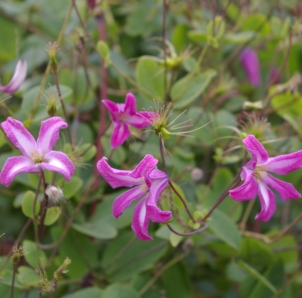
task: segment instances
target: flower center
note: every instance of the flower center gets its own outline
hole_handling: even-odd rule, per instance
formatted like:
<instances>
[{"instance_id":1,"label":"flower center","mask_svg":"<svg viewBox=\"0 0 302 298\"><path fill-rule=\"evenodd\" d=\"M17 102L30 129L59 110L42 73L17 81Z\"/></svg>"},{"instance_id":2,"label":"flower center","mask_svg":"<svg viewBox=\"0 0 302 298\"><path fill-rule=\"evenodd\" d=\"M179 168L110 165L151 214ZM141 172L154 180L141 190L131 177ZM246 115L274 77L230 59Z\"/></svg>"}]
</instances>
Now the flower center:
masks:
<instances>
[{"instance_id":1,"label":"flower center","mask_svg":"<svg viewBox=\"0 0 302 298\"><path fill-rule=\"evenodd\" d=\"M35 152L31 154L32 159L34 162L36 164L44 162L44 159L41 153L37 152Z\"/></svg>"},{"instance_id":2,"label":"flower center","mask_svg":"<svg viewBox=\"0 0 302 298\"><path fill-rule=\"evenodd\" d=\"M254 171L254 176L257 181L261 181L262 179L260 178L265 178L267 175L267 168L265 166L259 165L258 167L257 165Z\"/></svg>"}]
</instances>

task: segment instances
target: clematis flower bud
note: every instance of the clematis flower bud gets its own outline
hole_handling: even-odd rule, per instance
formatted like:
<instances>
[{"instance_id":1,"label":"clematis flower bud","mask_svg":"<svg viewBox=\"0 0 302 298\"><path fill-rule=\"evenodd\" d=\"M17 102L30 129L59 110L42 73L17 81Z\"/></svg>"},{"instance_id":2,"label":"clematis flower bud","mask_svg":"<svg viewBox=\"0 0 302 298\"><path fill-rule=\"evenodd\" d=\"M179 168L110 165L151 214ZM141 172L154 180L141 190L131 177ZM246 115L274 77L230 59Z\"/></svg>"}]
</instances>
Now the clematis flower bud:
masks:
<instances>
[{"instance_id":1,"label":"clematis flower bud","mask_svg":"<svg viewBox=\"0 0 302 298\"><path fill-rule=\"evenodd\" d=\"M245 71L251 86L256 87L260 85L261 85L261 77L259 63L257 55L252 49L247 48L241 53L240 58L241 64Z\"/></svg>"}]
</instances>

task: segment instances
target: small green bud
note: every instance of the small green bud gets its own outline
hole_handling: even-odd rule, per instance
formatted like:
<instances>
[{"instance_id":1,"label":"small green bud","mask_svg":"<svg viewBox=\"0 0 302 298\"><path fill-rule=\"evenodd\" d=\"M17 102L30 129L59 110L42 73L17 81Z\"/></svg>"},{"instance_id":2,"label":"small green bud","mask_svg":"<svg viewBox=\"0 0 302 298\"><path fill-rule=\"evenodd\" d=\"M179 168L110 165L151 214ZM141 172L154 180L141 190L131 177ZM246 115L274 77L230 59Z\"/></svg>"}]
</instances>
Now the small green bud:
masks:
<instances>
[{"instance_id":1,"label":"small green bud","mask_svg":"<svg viewBox=\"0 0 302 298\"><path fill-rule=\"evenodd\" d=\"M50 63L51 69L53 72L57 72L58 68L58 64L56 59L56 55L59 48L58 43L56 42L52 43L49 43L46 48L46 50L48 54L50 59Z\"/></svg>"},{"instance_id":2,"label":"small green bud","mask_svg":"<svg viewBox=\"0 0 302 298\"><path fill-rule=\"evenodd\" d=\"M171 134L166 128L162 127L161 127L159 131L163 137L168 139L169 137L170 139Z\"/></svg>"}]
</instances>

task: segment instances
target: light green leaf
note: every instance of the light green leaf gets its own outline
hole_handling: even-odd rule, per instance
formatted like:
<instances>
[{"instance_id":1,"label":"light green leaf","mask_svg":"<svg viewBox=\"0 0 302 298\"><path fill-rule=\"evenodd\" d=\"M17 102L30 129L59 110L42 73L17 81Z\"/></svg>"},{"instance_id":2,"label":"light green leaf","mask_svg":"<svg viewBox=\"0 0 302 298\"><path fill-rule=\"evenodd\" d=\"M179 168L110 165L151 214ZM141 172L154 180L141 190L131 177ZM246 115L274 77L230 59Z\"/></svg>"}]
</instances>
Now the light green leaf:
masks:
<instances>
[{"instance_id":1,"label":"light green leaf","mask_svg":"<svg viewBox=\"0 0 302 298\"><path fill-rule=\"evenodd\" d=\"M65 295L61 298L88 298L86 297L93 298L100 298L103 291L100 289L96 287L89 287L91 288L82 289L78 291L72 293L72 294Z\"/></svg>"},{"instance_id":2,"label":"light green leaf","mask_svg":"<svg viewBox=\"0 0 302 298\"><path fill-rule=\"evenodd\" d=\"M77 194L80 189L81 188L83 183L82 179L76 176L72 176L69 182L66 182L63 189L64 195L64 196L66 199L70 199L72 197L76 194Z\"/></svg>"},{"instance_id":3,"label":"light green leaf","mask_svg":"<svg viewBox=\"0 0 302 298\"><path fill-rule=\"evenodd\" d=\"M45 254L43 250L38 250L36 243L32 241L28 240L24 240L23 242L23 246L25 253L26 253L24 257L25 259L32 268L36 269L38 267L36 266L45 265L47 261L47 259Z\"/></svg>"},{"instance_id":4,"label":"light green leaf","mask_svg":"<svg viewBox=\"0 0 302 298\"><path fill-rule=\"evenodd\" d=\"M240 233L235 223L222 211L218 209L216 209L212 214L210 219L207 223L209 227L214 233L218 237L225 242L230 246L235 249L239 251L241 243L241 238Z\"/></svg>"},{"instance_id":5,"label":"light green leaf","mask_svg":"<svg viewBox=\"0 0 302 298\"><path fill-rule=\"evenodd\" d=\"M176 82L173 86L171 90L171 96L172 100L175 104L173 105L177 108L183 108L187 106L192 103L195 99L203 93L211 81L216 75L216 70L209 69L204 72L196 75L189 74Z\"/></svg>"},{"instance_id":6,"label":"light green leaf","mask_svg":"<svg viewBox=\"0 0 302 298\"><path fill-rule=\"evenodd\" d=\"M46 214L44 221L44 225L49 226L56 222L59 218L61 214L62 211L60 207L52 207L47 209Z\"/></svg>"},{"instance_id":7,"label":"light green leaf","mask_svg":"<svg viewBox=\"0 0 302 298\"><path fill-rule=\"evenodd\" d=\"M35 272L32 268L24 266L19 266L18 269L17 279L19 282L21 284L27 287L37 287L39 283L40 279L39 275Z\"/></svg>"},{"instance_id":8,"label":"light green leaf","mask_svg":"<svg viewBox=\"0 0 302 298\"><path fill-rule=\"evenodd\" d=\"M32 191L27 191L24 195L22 202L22 211L25 216L33 218L34 207L35 197L35 193ZM40 202L37 200L35 208L35 215L38 215L40 211Z\"/></svg>"},{"instance_id":9,"label":"light green leaf","mask_svg":"<svg viewBox=\"0 0 302 298\"><path fill-rule=\"evenodd\" d=\"M136 69L136 77L140 92L142 96L146 99L151 100L155 99L157 101L163 101L165 95L164 92L164 68L157 62L151 57L145 57L140 58L137 64Z\"/></svg>"},{"instance_id":10,"label":"light green leaf","mask_svg":"<svg viewBox=\"0 0 302 298\"><path fill-rule=\"evenodd\" d=\"M138 292L133 288L129 286L125 285L117 284L111 284L105 289L100 297L101 298L139 298Z\"/></svg>"}]
</instances>

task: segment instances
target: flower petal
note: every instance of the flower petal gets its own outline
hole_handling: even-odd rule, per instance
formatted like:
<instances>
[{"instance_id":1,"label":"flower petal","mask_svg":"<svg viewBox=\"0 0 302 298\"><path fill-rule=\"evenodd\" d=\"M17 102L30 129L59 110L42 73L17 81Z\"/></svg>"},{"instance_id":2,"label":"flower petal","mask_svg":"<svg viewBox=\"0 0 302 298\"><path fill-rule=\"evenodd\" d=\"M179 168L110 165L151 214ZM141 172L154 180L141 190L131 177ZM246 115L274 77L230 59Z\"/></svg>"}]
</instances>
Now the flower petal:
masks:
<instances>
[{"instance_id":1,"label":"flower petal","mask_svg":"<svg viewBox=\"0 0 302 298\"><path fill-rule=\"evenodd\" d=\"M51 151L56 142L58 141L61 127L62 128L67 128L68 124L60 117L53 117L41 122L41 125L38 138L37 140L37 144L39 149L42 154L46 154L47 152Z\"/></svg>"},{"instance_id":2,"label":"flower petal","mask_svg":"<svg viewBox=\"0 0 302 298\"><path fill-rule=\"evenodd\" d=\"M136 114L125 119L125 122L130 125L137 128L144 128L151 125L156 116L153 117L152 114L156 114L154 115L158 114L154 112L146 112L140 111L142 112L137 112Z\"/></svg>"},{"instance_id":3,"label":"flower petal","mask_svg":"<svg viewBox=\"0 0 302 298\"><path fill-rule=\"evenodd\" d=\"M243 67L250 82L251 86L256 87L260 85L261 85L261 76L259 63L257 55L252 49L246 48L248 49L243 50L240 56L240 60Z\"/></svg>"},{"instance_id":4,"label":"flower petal","mask_svg":"<svg viewBox=\"0 0 302 298\"><path fill-rule=\"evenodd\" d=\"M20 150L22 154L31 158L31 153L36 152L37 150L37 146L36 142L34 138L28 131L21 122L10 117L8 117L6 121L2 122L1 126L8 139L12 142L12 144Z\"/></svg>"},{"instance_id":5,"label":"flower petal","mask_svg":"<svg viewBox=\"0 0 302 298\"><path fill-rule=\"evenodd\" d=\"M237 201L249 200L254 199L257 193L258 188L258 184L255 178L254 177L254 172L244 167L243 166L241 175L244 180L243 184L237 188L233 189L229 191L229 194L231 198Z\"/></svg>"},{"instance_id":6,"label":"flower petal","mask_svg":"<svg viewBox=\"0 0 302 298\"><path fill-rule=\"evenodd\" d=\"M131 187L135 185L139 185L143 183L142 181L136 178L131 177L130 175L132 171L118 170L114 168L110 167L106 160L107 160L105 156L102 159L98 161L97 165L97 169L99 172L111 187L114 188L125 186L126 187Z\"/></svg>"},{"instance_id":7,"label":"flower petal","mask_svg":"<svg viewBox=\"0 0 302 298\"><path fill-rule=\"evenodd\" d=\"M59 173L63 175L67 181L69 181L71 176L74 174L75 168L75 167L72 162L66 154L62 152L56 151L49 151L51 152L47 153L44 157L46 161L39 164L42 169L45 170L54 171Z\"/></svg>"},{"instance_id":8,"label":"flower petal","mask_svg":"<svg viewBox=\"0 0 302 298\"><path fill-rule=\"evenodd\" d=\"M254 135L248 135L244 140L243 138L243 143L246 148L252 155L252 160L249 162L252 167L255 168L256 164L261 164L267 161L268 157L267 151L265 149L262 144L258 141Z\"/></svg>"},{"instance_id":9,"label":"flower petal","mask_svg":"<svg viewBox=\"0 0 302 298\"><path fill-rule=\"evenodd\" d=\"M40 168L35 165L33 165L33 161L29 158L26 156L17 156L15 157L9 157L6 161L1 171L0 176L0 183L6 186L6 187L10 185L16 175L27 172L29 173L40 172Z\"/></svg>"},{"instance_id":10,"label":"flower petal","mask_svg":"<svg viewBox=\"0 0 302 298\"><path fill-rule=\"evenodd\" d=\"M138 186L137 186L125 192L119 196L114 200L112 208L113 214L117 219L124 211L127 207L131 205L132 201L136 200L140 198L145 194L147 190L146 187Z\"/></svg>"},{"instance_id":11,"label":"flower petal","mask_svg":"<svg viewBox=\"0 0 302 298\"><path fill-rule=\"evenodd\" d=\"M294 187L291 183L285 182L274 177L268 174L265 178L262 178L263 182L264 182L271 187L276 190L279 194L282 200L285 200L299 198L301 197L301 195Z\"/></svg>"},{"instance_id":12,"label":"flower petal","mask_svg":"<svg viewBox=\"0 0 302 298\"><path fill-rule=\"evenodd\" d=\"M125 102L124 112L128 114L130 116L132 116L136 114L136 100L135 96L131 93L127 93L126 97Z\"/></svg>"},{"instance_id":13,"label":"flower petal","mask_svg":"<svg viewBox=\"0 0 302 298\"><path fill-rule=\"evenodd\" d=\"M13 93L19 89L25 79L27 71L27 63L25 60L21 60L17 63L14 74L10 82L5 86L0 85L0 92L9 93Z\"/></svg>"},{"instance_id":14,"label":"flower petal","mask_svg":"<svg viewBox=\"0 0 302 298\"><path fill-rule=\"evenodd\" d=\"M147 154L139 163L131 173L130 176L134 178L138 178L143 177L141 178L147 177L147 179L149 175L153 170L157 164L158 162L158 160L154 158L151 154ZM150 187L150 185L147 186Z\"/></svg>"},{"instance_id":15,"label":"flower petal","mask_svg":"<svg viewBox=\"0 0 302 298\"><path fill-rule=\"evenodd\" d=\"M116 116L116 115L119 111L118 105L112 101L110 100L102 100L102 102L107 108L110 114L110 116L111 120L115 122L116 121L118 120Z\"/></svg>"},{"instance_id":16,"label":"flower petal","mask_svg":"<svg viewBox=\"0 0 302 298\"><path fill-rule=\"evenodd\" d=\"M289 173L300 168L302 168L302 150L289 154L281 155L276 157L270 158L267 161L264 165L266 166L267 170L278 174L284 175Z\"/></svg>"},{"instance_id":17,"label":"flower petal","mask_svg":"<svg viewBox=\"0 0 302 298\"><path fill-rule=\"evenodd\" d=\"M114 128L111 137L111 145L113 149L123 144L130 135L130 131L127 125L128 124L114 122Z\"/></svg>"},{"instance_id":18,"label":"flower petal","mask_svg":"<svg viewBox=\"0 0 302 298\"><path fill-rule=\"evenodd\" d=\"M271 190L263 183L259 183L258 195L260 200L261 206L261 211L255 218L255 219L264 221L268 221L271 218L274 213L276 209L276 203L275 196Z\"/></svg>"},{"instance_id":19,"label":"flower petal","mask_svg":"<svg viewBox=\"0 0 302 298\"><path fill-rule=\"evenodd\" d=\"M152 240L152 236L151 238L148 233L149 220L147 216L146 204L146 200L142 198L137 204L134 210L132 224L132 229L138 238L145 241Z\"/></svg>"},{"instance_id":20,"label":"flower petal","mask_svg":"<svg viewBox=\"0 0 302 298\"><path fill-rule=\"evenodd\" d=\"M163 191L167 185L168 183L168 177L165 179L157 180L152 183L148 196L146 199L148 218L154 222L166 222L171 219L172 213L169 211L163 211L158 208L157 203L160 196Z\"/></svg>"}]
</instances>

